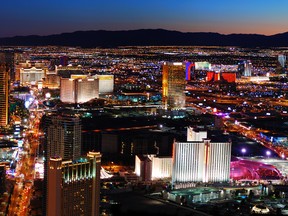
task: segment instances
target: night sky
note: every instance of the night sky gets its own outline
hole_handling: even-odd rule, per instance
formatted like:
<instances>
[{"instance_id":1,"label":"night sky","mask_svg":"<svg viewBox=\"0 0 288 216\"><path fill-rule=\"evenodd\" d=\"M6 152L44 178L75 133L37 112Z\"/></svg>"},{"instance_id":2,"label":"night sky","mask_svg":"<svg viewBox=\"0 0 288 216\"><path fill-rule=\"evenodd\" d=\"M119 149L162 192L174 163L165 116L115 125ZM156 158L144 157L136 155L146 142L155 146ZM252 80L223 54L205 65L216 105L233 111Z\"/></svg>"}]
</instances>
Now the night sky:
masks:
<instances>
[{"instance_id":1,"label":"night sky","mask_svg":"<svg viewBox=\"0 0 288 216\"><path fill-rule=\"evenodd\" d=\"M269 35L286 32L288 31L288 1L284 0L192 0L69 0L2 0L0 6L0 37L23 35L44 35L55 34L80 30L122 30L145 29L149 28L154 29L158 28L188 32L217 32L225 34L236 33L255 33Z\"/></svg>"}]
</instances>

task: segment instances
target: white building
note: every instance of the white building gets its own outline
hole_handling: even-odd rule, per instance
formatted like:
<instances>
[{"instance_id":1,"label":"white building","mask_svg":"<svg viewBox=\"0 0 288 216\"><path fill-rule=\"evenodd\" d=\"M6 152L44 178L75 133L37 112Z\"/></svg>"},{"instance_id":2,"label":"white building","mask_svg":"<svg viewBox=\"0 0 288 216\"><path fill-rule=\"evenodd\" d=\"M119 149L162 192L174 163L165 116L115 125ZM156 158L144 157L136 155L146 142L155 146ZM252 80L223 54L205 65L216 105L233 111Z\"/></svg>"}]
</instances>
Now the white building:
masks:
<instances>
[{"instance_id":1,"label":"white building","mask_svg":"<svg viewBox=\"0 0 288 216\"><path fill-rule=\"evenodd\" d=\"M113 93L114 89L114 75L95 75L95 78L98 79L99 79L99 94L108 94Z\"/></svg>"},{"instance_id":2,"label":"white building","mask_svg":"<svg viewBox=\"0 0 288 216\"><path fill-rule=\"evenodd\" d=\"M201 130L197 130L191 127L187 127L187 141L204 141L202 140L207 138L207 131Z\"/></svg>"},{"instance_id":3,"label":"white building","mask_svg":"<svg viewBox=\"0 0 288 216\"><path fill-rule=\"evenodd\" d=\"M20 83L23 84L29 83L34 84L40 81L42 81L43 78L45 78L45 70L41 68L31 67L33 68L21 68L20 71Z\"/></svg>"},{"instance_id":4,"label":"white building","mask_svg":"<svg viewBox=\"0 0 288 216\"><path fill-rule=\"evenodd\" d=\"M160 179L171 178L172 174L172 160L171 156L169 157L152 157L152 180Z\"/></svg>"},{"instance_id":5,"label":"white building","mask_svg":"<svg viewBox=\"0 0 288 216\"><path fill-rule=\"evenodd\" d=\"M83 103L87 102L92 99L97 98L99 98L99 81L98 79L90 78L86 77L88 78L81 79L81 78L77 79L61 78L60 83L60 99L62 102L69 103Z\"/></svg>"},{"instance_id":6,"label":"white building","mask_svg":"<svg viewBox=\"0 0 288 216\"><path fill-rule=\"evenodd\" d=\"M197 132L190 129L192 128L188 128L187 138L188 142L174 142L173 147L173 152L172 159L173 163L172 174L172 182L175 186L180 183L201 182L224 182L229 181L230 173L231 149L231 142L210 142L210 140L206 138L204 132Z\"/></svg>"},{"instance_id":7,"label":"white building","mask_svg":"<svg viewBox=\"0 0 288 216\"><path fill-rule=\"evenodd\" d=\"M135 156L135 174L143 180L147 181L160 179L171 178L172 174L172 158L170 157L160 157L153 155L148 155L144 156Z\"/></svg>"}]
</instances>

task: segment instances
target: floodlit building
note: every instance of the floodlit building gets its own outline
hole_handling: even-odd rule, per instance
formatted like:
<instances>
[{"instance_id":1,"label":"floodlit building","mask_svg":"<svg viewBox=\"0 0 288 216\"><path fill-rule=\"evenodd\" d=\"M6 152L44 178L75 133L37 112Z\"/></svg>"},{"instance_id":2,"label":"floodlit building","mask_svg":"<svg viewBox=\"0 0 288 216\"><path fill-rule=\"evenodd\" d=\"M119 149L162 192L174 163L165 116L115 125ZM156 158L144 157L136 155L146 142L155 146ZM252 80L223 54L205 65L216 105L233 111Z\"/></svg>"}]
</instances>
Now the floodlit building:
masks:
<instances>
[{"instance_id":1,"label":"floodlit building","mask_svg":"<svg viewBox=\"0 0 288 216\"><path fill-rule=\"evenodd\" d=\"M45 197L44 199L43 214L44 215L46 214L49 200L48 199L48 191L49 177L49 168L50 158L54 158L57 157L64 161L75 161L81 157L81 119L78 117L53 114L48 114L42 117L43 125L43 131L45 135L44 144L44 180L44 191L43 193Z\"/></svg>"},{"instance_id":2,"label":"floodlit building","mask_svg":"<svg viewBox=\"0 0 288 216\"><path fill-rule=\"evenodd\" d=\"M187 140L192 140L185 142L174 142L172 159L173 163L172 174L172 182L174 185L186 183L197 182L224 182L229 181L230 177L231 144L230 142L212 142L204 136L206 133L194 132L190 130L192 129L188 129L188 133Z\"/></svg>"},{"instance_id":3,"label":"floodlit building","mask_svg":"<svg viewBox=\"0 0 288 216\"><path fill-rule=\"evenodd\" d=\"M49 160L47 192L47 199L46 216L52 216L58 215L67 216L77 216L81 215L94 216L99 216L100 190L100 181L101 159L101 154L98 152L89 152L86 157L82 157L76 160L63 161L61 157L53 157Z\"/></svg>"},{"instance_id":4,"label":"floodlit building","mask_svg":"<svg viewBox=\"0 0 288 216\"><path fill-rule=\"evenodd\" d=\"M62 102L69 103L83 103L87 102L92 99L97 98L99 98L99 79L97 79L86 77L88 78L81 79L83 78L72 79L74 78L61 78L60 83L60 99Z\"/></svg>"},{"instance_id":5,"label":"floodlit building","mask_svg":"<svg viewBox=\"0 0 288 216\"><path fill-rule=\"evenodd\" d=\"M135 172L137 176L141 178L142 181L148 181L160 179L170 179L172 175L172 160L171 156L169 157L161 157L153 155L136 155L135 158Z\"/></svg>"},{"instance_id":6,"label":"floodlit building","mask_svg":"<svg viewBox=\"0 0 288 216\"><path fill-rule=\"evenodd\" d=\"M45 77L45 70L41 68L31 67L33 68L21 68L20 71L20 83L23 84L29 83L30 84L34 84L38 82L43 80Z\"/></svg>"},{"instance_id":7,"label":"floodlit building","mask_svg":"<svg viewBox=\"0 0 288 216\"><path fill-rule=\"evenodd\" d=\"M185 63L179 62L169 63L171 62L165 62L163 65L162 86L162 90L163 102L165 109L180 109L185 107L185 92L184 94L186 83L186 67Z\"/></svg>"},{"instance_id":8,"label":"floodlit building","mask_svg":"<svg viewBox=\"0 0 288 216\"><path fill-rule=\"evenodd\" d=\"M99 80L99 94L108 94L113 93L114 89L114 75L102 74L100 75L98 74L94 76L95 78Z\"/></svg>"},{"instance_id":9,"label":"floodlit building","mask_svg":"<svg viewBox=\"0 0 288 216\"><path fill-rule=\"evenodd\" d=\"M207 138L207 131L203 129L204 130L198 129L196 129L191 127L187 127L187 141L202 141Z\"/></svg>"},{"instance_id":10,"label":"floodlit building","mask_svg":"<svg viewBox=\"0 0 288 216\"><path fill-rule=\"evenodd\" d=\"M9 85L9 81L8 83L9 77L9 69L7 66L6 61L6 57L5 53L0 53L0 126L6 126L8 123L8 103Z\"/></svg>"}]
</instances>

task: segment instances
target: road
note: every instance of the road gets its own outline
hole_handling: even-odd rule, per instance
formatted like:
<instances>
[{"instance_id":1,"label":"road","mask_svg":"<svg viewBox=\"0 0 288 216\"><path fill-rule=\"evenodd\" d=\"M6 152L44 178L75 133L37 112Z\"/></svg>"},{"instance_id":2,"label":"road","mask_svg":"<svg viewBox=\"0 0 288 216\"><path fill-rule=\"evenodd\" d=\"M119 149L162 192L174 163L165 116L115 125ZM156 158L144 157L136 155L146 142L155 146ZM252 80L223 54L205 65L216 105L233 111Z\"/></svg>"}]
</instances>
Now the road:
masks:
<instances>
[{"instance_id":1,"label":"road","mask_svg":"<svg viewBox=\"0 0 288 216\"><path fill-rule=\"evenodd\" d=\"M16 179L13 192L11 198L10 204L8 210L8 216L25 216L30 215L30 208L29 210L30 201L33 195L33 191L32 188L34 183L35 171L35 163L37 151L39 143L38 139L39 129L39 125L42 114L41 112L30 112L30 116L28 120L29 126L26 132L24 139L24 144L23 150L19 153L21 154L20 158L17 163L15 179Z\"/></svg>"}]
</instances>

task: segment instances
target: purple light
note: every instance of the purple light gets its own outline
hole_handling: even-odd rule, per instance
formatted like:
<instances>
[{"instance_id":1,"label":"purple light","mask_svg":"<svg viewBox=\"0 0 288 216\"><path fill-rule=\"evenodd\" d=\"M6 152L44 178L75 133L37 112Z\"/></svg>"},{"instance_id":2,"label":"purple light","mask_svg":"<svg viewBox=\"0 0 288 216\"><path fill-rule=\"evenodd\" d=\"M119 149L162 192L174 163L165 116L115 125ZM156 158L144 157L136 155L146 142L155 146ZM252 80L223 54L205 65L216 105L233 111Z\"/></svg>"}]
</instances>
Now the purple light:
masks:
<instances>
[{"instance_id":1,"label":"purple light","mask_svg":"<svg viewBox=\"0 0 288 216\"><path fill-rule=\"evenodd\" d=\"M242 148L241 151L243 154L246 153L246 149L244 148Z\"/></svg>"},{"instance_id":2,"label":"purple light","mask_svg":"<svg viewBox=\"0 0 288 216\"><path fill-rule=\"evenodd\" d=\"M271 152L270 151L266 151L266 155L269 156L271 155Z\"/></svg>"}]
</instances>

